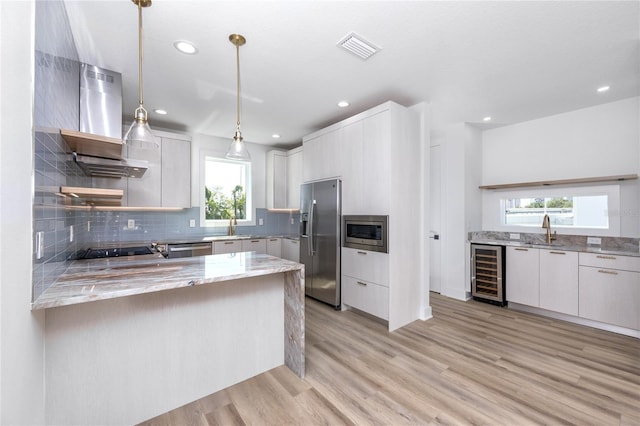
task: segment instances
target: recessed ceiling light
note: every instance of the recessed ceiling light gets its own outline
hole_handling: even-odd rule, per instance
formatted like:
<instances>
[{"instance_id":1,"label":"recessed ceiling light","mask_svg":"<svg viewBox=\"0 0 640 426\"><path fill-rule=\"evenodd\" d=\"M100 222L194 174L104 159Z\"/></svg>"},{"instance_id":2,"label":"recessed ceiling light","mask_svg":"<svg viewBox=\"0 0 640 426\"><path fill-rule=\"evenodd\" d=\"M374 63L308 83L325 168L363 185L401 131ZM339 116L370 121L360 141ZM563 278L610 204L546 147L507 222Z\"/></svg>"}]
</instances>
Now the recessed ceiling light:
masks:
<instances>
[{"instance_id":1,"label":"recessed ceiling light","mask_svg":"<svg viewBox=\"0 0 640 426\"><path fill-rule=\"evenodd\" d=\"M174 47L179 51L183 53L191 55L199 53L198 52L198 48L192 43L188 41L184 40L179 40L174 42Z\"/></svg>"},{"instance_id":2,"label":"recessed ceiling light","mask_svg":"<svg viewBox=\"0 0 640 426\"><path fill-rule=\"evenodd\" d=\"M597 92L602 93L608 91L610 88L610 86L602 86L597 89Z\"/></svg>"},{"instance_id":3,"label":"recessed ceiling light","mask_svg":"<svg viewBox=\"0 0 640 426\"><path fill-rule=\"evenodd\" d=\"M154 109L154 112L160 115L166 115L168 114L166 110L162 109Z\"/></svg>"},{"instance_id":4,"label":"recessed ceiling light","mask_svg":"<svg viewBox=\"0 0 640 426\"><path fill-rule=\"evenodd\" d=\"M342 101L338 102L337 106L343 108L347 107L349 106L349 102L345 101Z\"/></svg>"},{"instance_id":5,"label":"recessed ceiling light","mask_svg":"<svg viewBox=\"0 0 640 426\"><path fill-rule=\"evenodd\" d=\"M483 118L484 119L482 120L486 122L491 120L492 118L489 116L487 116Z\"/></svg>"},{"instance_id":6,"label":"recessed ceiling light","mask_svg":"<svg viewBox=\"0 0 640 426\"><path fill-rule=\"evenodd\" d=\"M278 134L272 134L272 138L276 139L280 138L280 135Z\"/></svg>"}]
</instances>

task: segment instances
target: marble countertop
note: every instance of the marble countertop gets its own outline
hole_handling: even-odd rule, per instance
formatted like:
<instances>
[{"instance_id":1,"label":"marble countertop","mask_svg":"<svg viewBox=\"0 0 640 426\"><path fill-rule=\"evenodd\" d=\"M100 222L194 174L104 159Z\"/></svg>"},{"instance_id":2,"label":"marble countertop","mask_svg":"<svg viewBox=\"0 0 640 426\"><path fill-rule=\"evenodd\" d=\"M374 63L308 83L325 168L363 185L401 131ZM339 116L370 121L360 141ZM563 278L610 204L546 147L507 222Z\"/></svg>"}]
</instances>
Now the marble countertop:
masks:
<instances>
[{"instance_id":1,"label":"marble countertop","mask_svg":"<svg viewBox=\"0 0 640 426\"><path fill-rule=\"evenodd\" d=\"M579 252L590 253L596 253L614 255L622 255L627 256L640 257L640 252L631 250L617 249L609 249L596 246L581 246L575 245L549 244L527 243L516 241L503 240L481 239L473 239L469 241L472 244L481 244L520 247L543 249L548 249Z\"/></svg>"},{"instance_id":2,"label":"marble countertop","mask_svg":"<svg viewBox=\"0 0 640 426\"><path fill-rule=\"evenodd\" d=\"M299 240L299 236L267 235L235 235L231 236L225 235L218 235L214 236L196 237L190 238L176 239L172 239L164 241L159 241L158 244L181 244L205 242L225 241L236 240L259 239L266 239L277 238L284 239Z\"/></svg>"},{"instance_id":3,"label":"marble countertop","mask_svg":"<svg viewBox=\"0 0 640 426\"><path fill-rule=\"evenodd\" d=\"M252 252L214 255L173 259L159 258L155 259L135 260L131 258L118 258L70 261L67 269L39 298L32 303L32 310L43 309L134 295L179 288L299 270L305 268L302 264L263 254Z\"/></svg>"}]
</instances>

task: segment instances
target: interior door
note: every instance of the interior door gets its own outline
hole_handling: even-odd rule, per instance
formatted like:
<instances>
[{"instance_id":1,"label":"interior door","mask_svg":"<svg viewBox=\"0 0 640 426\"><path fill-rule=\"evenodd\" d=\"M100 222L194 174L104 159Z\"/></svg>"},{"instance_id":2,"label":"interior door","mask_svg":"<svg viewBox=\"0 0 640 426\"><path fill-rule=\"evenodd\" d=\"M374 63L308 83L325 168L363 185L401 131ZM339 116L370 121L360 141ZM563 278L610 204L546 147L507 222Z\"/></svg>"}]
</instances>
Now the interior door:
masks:
<instances>
[{"instance_id":1,"label":"interior door","mask_svg":"<svg viewBox=\"0 0 640 426\"><path fill-rule=\"evenodd\" d=\"M430 261L430 290L439 293L441 292L441 245L440 241L441 219L441 147L438 145L430 147L430 233L429 237Z\"/></svg>"}]
</instances>

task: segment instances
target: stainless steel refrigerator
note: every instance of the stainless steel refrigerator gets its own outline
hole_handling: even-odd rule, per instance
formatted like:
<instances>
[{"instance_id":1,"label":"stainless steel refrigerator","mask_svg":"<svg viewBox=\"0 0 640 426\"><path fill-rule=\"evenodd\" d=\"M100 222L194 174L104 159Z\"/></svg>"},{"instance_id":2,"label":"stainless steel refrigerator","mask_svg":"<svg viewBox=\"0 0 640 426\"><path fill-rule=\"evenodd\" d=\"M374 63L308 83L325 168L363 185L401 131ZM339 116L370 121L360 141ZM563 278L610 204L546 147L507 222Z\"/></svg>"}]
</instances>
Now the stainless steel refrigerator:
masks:
<instances>
[{"instance_id":1,"label":"stainless steel refrigerator","mask_svg":"<svg viewBox=\"0 0 640 426\"><path fill-rule=\"evenodd\" d=\"M341 246L341 181L337 179L330 179L301 185L300 198L300 263L305 264L305 295L329 304L338 309L341 303L340 268Z\"/></svg>"}]
</instances>

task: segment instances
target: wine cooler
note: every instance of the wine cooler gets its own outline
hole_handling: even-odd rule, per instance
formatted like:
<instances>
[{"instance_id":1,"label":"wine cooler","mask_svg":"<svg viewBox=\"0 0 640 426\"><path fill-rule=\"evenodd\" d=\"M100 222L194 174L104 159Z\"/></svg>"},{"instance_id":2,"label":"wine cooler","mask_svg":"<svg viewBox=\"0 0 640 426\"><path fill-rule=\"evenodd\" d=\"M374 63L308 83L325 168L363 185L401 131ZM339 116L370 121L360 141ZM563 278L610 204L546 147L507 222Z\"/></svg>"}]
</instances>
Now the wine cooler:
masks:
<instances>
[{"instance_id":1,"label":"wine cooler","mask_svg":"<svg viewBox=\"0 0 640 426\"><path fill-rule=\"evenodd\" d=\"M505 246L500 246L471 244L471 269L472 295L474 299L505 306L505 292Z\"/></svg>"}]
</instances>

